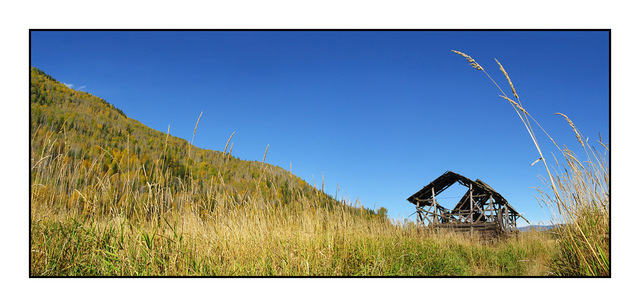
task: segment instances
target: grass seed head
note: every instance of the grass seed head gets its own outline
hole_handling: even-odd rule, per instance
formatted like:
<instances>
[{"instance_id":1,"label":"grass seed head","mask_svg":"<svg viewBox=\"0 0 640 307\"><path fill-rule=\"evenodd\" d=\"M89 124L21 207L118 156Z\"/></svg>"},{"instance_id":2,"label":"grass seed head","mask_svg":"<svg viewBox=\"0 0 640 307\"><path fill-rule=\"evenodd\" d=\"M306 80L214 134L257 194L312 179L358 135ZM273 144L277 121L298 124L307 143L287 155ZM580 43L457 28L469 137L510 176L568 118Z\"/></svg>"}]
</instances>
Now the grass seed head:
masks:
<instances>
[{"instance_id":1,"label":"grass seed head","mask_svg":"<svg viewBox=\"0 0 640 307\"><path fill-rule=\"evenodd\" d=\"M505 96L501 95L499 96L507 100L521 111L525 114L528 115L530 114L516 102L513 100Z\"/></svg>"},{"instance_id":2,"label":"grass seed head","mask_svg":"<svg viewBox=\"0 0 640 307\"><path fill-rule=\"evenodd\" d=\"M579 133L576 127L572 121L564 114L560 113L555 113L555 115L562 115L572 128L580 144L584 147L586 147L585 146Z\"/></svg>"},{"instance_id":3,"label":"grass seed head","mask_svg":"<svg viewBox=\"0 0 640 307\"><path fill-rule=\"evenodd\" d=\"M519 97L509 76L508 74L501 64L496 58L495 60L500 68L500 69L508 81L512 90L512 92L515 98L519 100Z\"/></svg>"},{"instance_id":4,"label":"grass seed head","mask_svg":"<svg viewBox=\"0 0 640 307\"><path fill-rule=\"evenodd\" d=\"M466 58L472 67L478 70L484 71L484 69L472 58L466 54L462 52L454 50L450 50L453 52L462 56Z\"/></svg>"}]
</instances>

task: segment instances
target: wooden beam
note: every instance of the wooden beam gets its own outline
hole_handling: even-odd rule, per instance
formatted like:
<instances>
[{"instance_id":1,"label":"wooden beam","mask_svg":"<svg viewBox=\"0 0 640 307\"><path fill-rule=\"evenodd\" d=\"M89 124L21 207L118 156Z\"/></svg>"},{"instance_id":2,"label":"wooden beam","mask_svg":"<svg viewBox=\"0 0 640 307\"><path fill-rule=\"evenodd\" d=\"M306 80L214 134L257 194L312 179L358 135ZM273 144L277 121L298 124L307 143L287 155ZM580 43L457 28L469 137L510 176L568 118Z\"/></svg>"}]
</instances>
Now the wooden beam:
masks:
<instances>
[{"instance_id":1,"label":"wooden beam","mask_svg":"<svg viewBox=\"0 0 640 307\"><path fill-rule=\"evenodd\" d=\"M492 214L491 214L494 219L495 217L494 212L495 210L493 200L492 194L489 194L489 205L491 209L490 210Z\"/></svg>"},{"instance_id":2,"label":"wooden beam","mask_svg":"<svg viewBox=\"0 0 640 307\"><path fill-rule=\"evenodd\" d=\"M508 207L506 206L504 207L505 213L505 225L506 223L505 227L510 231L511 226L510 223L510 212Z\"/></svg>"},{"instance_id":3,"label":"wooden beam","mask_svg":"<svg viewBox=\"0 0 640 307\"><path fill-rule=\"evenodd\" d=\"M437 213L437 209L435 195L434 187L432 187L432 195L431 208L433 208L433 223L436 224L437 224L437 219L436 215Z\"/></svg>"},{"instance_id":4,"label":"wooden beam","mask_svg":"<svg viewBox=\"0 0 640 307\"><path fill-rule=\"evenodd\" d=\"M469 191L470 207L470 211L468 219L470 219L472 223L473 221L473 206L474 208L473 201L473 186L471 183L469 186Z\"/></svg>"},{"instance_id":5,"label":"wooden beam","mask_svg":"<svg viewBox=\"0 0 640 307\"><path fill-rule=\"evenodd\" d=\"M422 208L416 207L416 224L424 224L424 216L422 214Z\"/></svg>"},{"instance_id":6,"label":"wooden beam","mask_svg":"<svg viewBox=\"0 0 640 307\"><path fill-rule=\"evenodd\" d=\"M445 218L449 219L452 216L456 214L450 214L452 213L447 214L443 214L433 213L428 211L424 211L424 209L420 209L423 211L421 212L427 212L432 215Z\"/></svg>"},{"instance_id":7,"label":"wooden beam","mask_svg":"<svg viewBox=\"0 0 640 307\"><path fill-rule=\"evenodd\" d=\"M429 222L429 224L433 223L433 220L428 216L432 215L431 208L432 208L431 206L427 209L421 207L417 209L422 215L423 213L424 218Z\"/></svg>"}]
</instances>

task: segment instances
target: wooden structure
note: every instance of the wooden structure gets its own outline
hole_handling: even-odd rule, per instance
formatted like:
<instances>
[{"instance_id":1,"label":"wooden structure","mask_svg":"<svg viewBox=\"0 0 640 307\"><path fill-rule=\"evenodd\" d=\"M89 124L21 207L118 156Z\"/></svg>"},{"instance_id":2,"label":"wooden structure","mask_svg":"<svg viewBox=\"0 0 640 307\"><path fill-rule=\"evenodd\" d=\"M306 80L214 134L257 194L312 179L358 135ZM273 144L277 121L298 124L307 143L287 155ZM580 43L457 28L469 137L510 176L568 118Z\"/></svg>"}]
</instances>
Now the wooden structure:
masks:
<instances>
[{"instance_id":1,"label":"wooden structure","mask_svg":"<svg viewBox=\"0 0 640 307\"><path fill-rule=\"evenodd\" d=\"M470 231L473 236L474 231L485 236L493 236L516 231L516 220L520 217L529 222L511 206L505 198L484 182L478 179L474 181L451 171L448 171L411 196L407 200L416 206L417 224L436 229L446 228L458 231ZM438 203L436 196L457 182L469 189L461 198L453 209L447 209Z\"/></svg>"}]
</instances>

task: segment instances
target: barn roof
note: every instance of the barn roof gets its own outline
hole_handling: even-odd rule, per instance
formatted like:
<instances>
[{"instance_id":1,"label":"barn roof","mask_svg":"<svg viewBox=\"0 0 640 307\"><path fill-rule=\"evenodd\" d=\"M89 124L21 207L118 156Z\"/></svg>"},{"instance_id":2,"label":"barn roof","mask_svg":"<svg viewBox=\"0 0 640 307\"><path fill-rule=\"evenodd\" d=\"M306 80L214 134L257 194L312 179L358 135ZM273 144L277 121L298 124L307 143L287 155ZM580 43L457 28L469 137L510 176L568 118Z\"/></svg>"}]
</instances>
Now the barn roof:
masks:
<instances>
[{"instance_id":1,"label":"barn roof","mask_svg":"<svg viewBox=\"0 0 640 307\"><path fill-rule=\"evenodd\" d=\"M447 171L407 199L411 203L416 204L420 201L424 201L438 195L452 185L457 182L467 187L471 185L473 186L474 195L485 194L491 194L495 201L508 207L509 210L512 211L518 215L520 215L507 201L503 196L486 183L480 180L481 179L472 180L455 172ZM462 198L454 210L458 209L466 203L462 201L465 197ZM436 195L432 195L432 189L434 194Z\"/></svg>"}]
</instances>

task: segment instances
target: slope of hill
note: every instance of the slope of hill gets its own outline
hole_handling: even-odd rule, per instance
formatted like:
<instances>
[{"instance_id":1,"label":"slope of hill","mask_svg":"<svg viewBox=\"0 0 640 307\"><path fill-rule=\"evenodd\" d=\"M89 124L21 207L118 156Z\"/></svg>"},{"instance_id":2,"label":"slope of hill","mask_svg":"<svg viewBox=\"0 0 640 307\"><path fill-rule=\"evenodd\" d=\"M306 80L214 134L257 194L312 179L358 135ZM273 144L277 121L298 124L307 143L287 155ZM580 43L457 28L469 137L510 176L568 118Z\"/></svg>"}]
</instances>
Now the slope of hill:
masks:
<instances>
[{"instance_id":1,"label":"slope of hill","mask_svg":"<svg viewBox=\"0 0 640 307\"><path fill-rule=\"evenodd\" d=\"M281 205L314 199L314 203L331 206L342 205L338 201L313 187L298 177L279 167L263 163L238 159L225 152L201 149L190 145L187 141L149 128L138 121L128 117L120 110L103 99L84 92L71 89L40 70L32 66L30 90L31 132L32 198L36 206L49 197L47 203L70 210L89 211L93 214L120 212L130 215L188 207L203 213L213 210L217 203L225 201L229 204L252 203L270 203ZM48 193L41 189L56 189L55 193Z\"/></svg>"},{"instance_id":2,"label":"slope of hill","mask_svg":"<svg viewBox=\"0 0 640 307\"><path fill-rule=\"evenodd\" d=\"M336 200L283 169L269 164L239 160L226 152L197 149L184 140L150 129L100 98L71 89L35 68L31 68L30 175L30 276L208 276L213 275L236 276L319 276L516 275L540 275L544 267L535 264L548 262L551 240L541 241L534 236L530 240L506 241L490 247L482 242L474 243L455 235L427 236L416 228L415 223L393 224L386 218L383 207L377 212Z\"/></svg>"}]
</instances>

